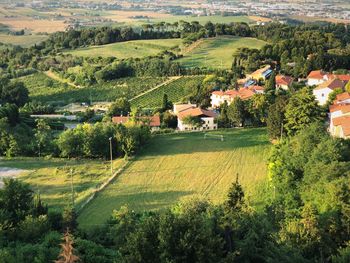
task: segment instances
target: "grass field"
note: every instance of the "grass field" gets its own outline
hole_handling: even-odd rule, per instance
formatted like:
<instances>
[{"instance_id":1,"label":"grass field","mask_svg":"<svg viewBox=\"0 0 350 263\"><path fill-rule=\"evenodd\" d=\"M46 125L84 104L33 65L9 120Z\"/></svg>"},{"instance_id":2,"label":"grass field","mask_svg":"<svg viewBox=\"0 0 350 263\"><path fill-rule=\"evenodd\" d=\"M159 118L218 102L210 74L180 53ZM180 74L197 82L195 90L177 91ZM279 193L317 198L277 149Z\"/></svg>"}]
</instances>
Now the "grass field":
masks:
<instances>
[{"instance_id":1,"label":"grass field","mask_svg":"<svg viewBox=\"0 0 350 263\"><path fill-rule=\"evenodd\" d=\"M228 189L238 173L240 181L246 192L248 202L262 198L257 193L259 183L266 182L266 166L270 145L265 129L236 129L232 130L217 131L213 134L223 134L225 139L223 142L217 139L203 139L203 133L176 134L157 136L153 138L144 150L115 181L99 194L94 201L84 208L79 218L79 222L83 228L93 224L99 224L108 219L114 209L118 209L123 205L127 205L132 209L139 211L148 210L161 210L184 200L195 198L206 198L216 204L222 202L226 197Z\"/></svg>"},{"instance_id":2,"label":"grass field","mask_svg":"<svg viewBox=\"0 0 350 263\"><path fill-rule=\"evenodd\" d=\"M162 51L168 50L178 46L182 43L182 39L160 39L156 40L138 40L111 44L99 46L95 46L84 48L66 52L76 56L80 56L99 57L97 56L105 57L109 57L113 56L119 59L124 59L133 57L138 58L149 56L157 55Z\"/></svg>"},{"instance_id":3,"label":"grass field","mask_svg":"<svg viewBox=\"0 0 350 263\"><path fill-rule=\"evenodd\" d=\"M24 82L29 91L29 95L32 100L63 105L76 102L89 102L91 97L93 102L100 101L113 101L118 98L122 97L131 98L165 81L165 78L156 78L152 77L142 78L137 77L129 78L125 78L100 84L97 84L89 87L77 88L49 77L45 73L39 72L34 74L19 78L17 80Z\"/></svg>"},{"instance_id":4,"label":"grass field","mask_svg":"<svg viewBox=\"0 0 350 263\"><path fill-rule=\"evenodd\" d=\"M25 170L17 178L30 184L33 190L37 193L39 192L44 202L54 209L61 209L71 201L71 178L70 171L72 168L74 190L75 194L75 200L77 207L91 194L93 190L110 176L110 162L107 162L99 160L84 160L52 159L48 160L36 158L17 158L12 160L2 159L0 162L0 167L16 168ZM124 161L121 159L114 161L114 169L116 170Z\"/></svg>"},{"instance_id":5,"label":"grass field","mask_svg":"<svg viewBox=\"0 0 350 263\"><path fill-rule=\"evenodd\" d=\"M161 107L164 94L167 94L168 100L174 103L180 102L184 98L192 93L193 89L202 83L204 76L184 76L166 85L162 86L157 89L151 91L131 101L132 106L139 106L148 108L152 108Z\"/></svg>"},{"instance_id":6,"label":"grass field","mask_svg":"<svg viewBox=\"0 0 350 263\"><path fill-rule=\"evenodd\" d=\"M201 40L201 42L192 49L185 53L183 58L178 61L187 67L196 67L219 68L230 68L232 64L232 56L237 48L245 47L250 48L260 48L266 44L264 41L253 38L246 38L236 37L222 36L224 37L219 37Z\"/></svg>"},{"instance_id":7,"label":"grass field","mask_svg":"<svg viewBox=\"0 0 350 263\"><path fill-rule=\"evenodd\" d=\"M7 44L19 45L23 47L28 47L45 40L49 37L45 35L27 35L19 36L4 34L0 34L0 42Z\"/></svg>"}]
</instances>

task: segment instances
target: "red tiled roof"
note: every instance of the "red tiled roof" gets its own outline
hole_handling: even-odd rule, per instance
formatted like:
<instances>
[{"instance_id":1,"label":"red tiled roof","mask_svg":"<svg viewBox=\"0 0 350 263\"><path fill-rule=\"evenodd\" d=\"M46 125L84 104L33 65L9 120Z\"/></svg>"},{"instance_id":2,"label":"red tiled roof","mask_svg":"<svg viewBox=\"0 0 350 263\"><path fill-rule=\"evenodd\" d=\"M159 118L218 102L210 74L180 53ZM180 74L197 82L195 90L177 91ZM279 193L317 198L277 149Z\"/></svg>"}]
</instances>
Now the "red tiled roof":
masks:
<instances>
[{"instance_id":1,"label":"red tiled roof","mask_svg":"<svg viewBox=\"0 0 350 263\"><path fill-rule=\"evenodd\" d=\"M326 75L326 73L325 72L321 70L316 70L318 71L311 71L308 76L307 78L310 79L323 79L324 75Z\"/></svg>"},{"instance_id":2,"label":"red tiled roof","mask_svg":"<svg viewBox=\"0 0 350 263\"><path fill-rule=\"evenodd\" d=\"M218 115L213 111L207 110L199 108L200 107L197 107L189 109L179 112L177 116L181 119L182 119L188 116L198 117L202 116L207 117L215 117Z\"/></svg>"},{"instance_id":3,"label":"red tiled roof","mask_svg":"<svg viewBox=\"0 0 350 263\"><path fill-rule=\"evenodd\" d=\"M350 93L348 92L343 92L345 93L338 94L336 97L336 101L339 101L340 102L344 100L350 99Z\"/></svg>"},{"instance_id":4,"label":"red tiled roof","mask_svg":"<svg viewBox=\"0 0 350 263\"><path fill-rule=\"evenodd\" d=\"M277 75L276 78L276 84L279 85L284 85L288 86L291 85L292 81L293 83L293 78L289 76L279 75Z\"/></svg>"},{"instance_id":5,"label":"red tiled roof","mask_svg":"<svg viewBox=\"0 0 350 263\"><path fill-rule=\"evenodd\" d=\"M251 86L249 86L248 89L254 92L255 91L263 91L265 88L261 86L255 85Z\"/></svg>"},{"instance_id":6,"label":"red tiled roof","mask_svg":"<svg viewBox=\"0 0 350 263\"><path fill-rule=\"evenodd\" d=\"M140 122L151 127L158 127L161 125L160 121L160 117L157 115L155 115L150 117L148 116L137 117L137 122ZM130 117L125 116L116 116L112 118L112 122L115 123L120 123L122 124L128 122L130 119Z\"/></svg>"},{"instance_id":7,"label":"red tiled roof","mask_svg":"<svg viewBox=\"0 0 350 263\"><path fill-rule=\"evenodd\" d=\"M340 117L334 118L332 121L334 126L341 126L343 131L344 136L350 136L350 116L342 116Z\"/></svg>"},{"instance_id":8,"label":"red tiled roof","mask_svg":"<svg viewBox=\"0 0 350 263\"><path fill-rule=\"evenodd\" d=\"M335 77L343 81L348 82L350 81L350 75L341 74L337 75L339 74L333 76L335 76Z\"/></svg>"},{"instance_id":9,"label":"red tiled roof","mask_svg":"<svg viewBox=\"0 0 350 263\"><path fill-rule=\"evenodd\" d=\"M258 87L256 86L251 86L248 90L248 88L241 88L238 90L217 91L212 92L212 94L220 96L228 96L234 98L238 96L239 97L243 100L249 99L256 93L250 89L250 88L254 87Z\"/></svg>"},{"instance_id":10,"label":"red tiled roof","mask_svg":"<svg viewBox=\"0 0 350 263\"><path fill-rule=\"evenodd\" d=\"M334 112L338 111L342 111L342 113L346 113L350 112L350 104L332 104L334 105L330 105L329 109L331 113Z\"/></svg>"}]
</instances>

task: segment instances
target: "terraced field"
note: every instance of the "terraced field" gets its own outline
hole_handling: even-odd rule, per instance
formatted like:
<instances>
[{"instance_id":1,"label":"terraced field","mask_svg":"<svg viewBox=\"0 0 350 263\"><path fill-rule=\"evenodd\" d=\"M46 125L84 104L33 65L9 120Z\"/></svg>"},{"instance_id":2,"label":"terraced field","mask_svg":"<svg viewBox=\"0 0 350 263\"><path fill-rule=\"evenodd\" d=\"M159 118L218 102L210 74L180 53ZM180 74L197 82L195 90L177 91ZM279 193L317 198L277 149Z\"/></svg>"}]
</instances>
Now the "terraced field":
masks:
<instances>
[{"instance_id":1,"label":"terraced field","mask_svg":"<svg viewBox=\"0 0 350 263\"><path fill-rule=\"evenodd\" d=\"M166 85L164 85L156 89L141 96L131 100L132 106L139 106L149 108L155 108L161 106L164 94L167 94L168 100L174 103L178 102L185 98L193 93L193 89L194 89L203 82L204 76L184 76Z\"/></svg>"},{"instance_id":2,"label":"terraced field","mask_svg":"<svg viewBox=\"0 0 350 263\"><path fill-rule=\"evenodd\" d=\"M116 180L97 196L82 212L79 218L80 226L87 227L92 224L100 224L105 222L110 216L114 209L119 209L122 205L126 205L130 208L138 211L161 210L182 201L194 198L205 198L216 204L221 203L226 197L228 189L238 173L246 194L247 202L256 204L263 199L266 179L266 171L267 157L270 150L270 143L265 129L232 129L212 132L224 135L224 141L216 139L204 139L203 133L176 134L157 136L153 138L144 150Z\"/></svg>"}]
</instances>

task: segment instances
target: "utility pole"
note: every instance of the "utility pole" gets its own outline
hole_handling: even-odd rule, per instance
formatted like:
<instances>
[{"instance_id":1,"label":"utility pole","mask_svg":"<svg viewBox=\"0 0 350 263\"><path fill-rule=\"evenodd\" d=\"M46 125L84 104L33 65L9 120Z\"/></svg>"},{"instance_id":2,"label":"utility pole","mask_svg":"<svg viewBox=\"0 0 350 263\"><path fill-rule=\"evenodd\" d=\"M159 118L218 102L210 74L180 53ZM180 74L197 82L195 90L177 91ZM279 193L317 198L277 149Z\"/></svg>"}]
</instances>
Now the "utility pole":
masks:
<instances>
[{"instance_id":1,"label":"utility pole","mask_svg":"<svg viewBox=\"0 0 350 263\"><path fill-rule=\"evenodd\" d=\"M112 137L109 137L110 150L110 154L111 168L111 175L113 175L113 165L112 150Z\"/></svg>"},{"instance_id":2,"label":"utility pole","mask_svg":"<svg viewBox=\"0 0 350 263\"><path fill-rule=\"evenodd\" d=\"M74 206L74 191L73 176L73 170L71 167L70 171L71 179L71 191L72 203L73 208Z\"/></svg>"}]
</instances>

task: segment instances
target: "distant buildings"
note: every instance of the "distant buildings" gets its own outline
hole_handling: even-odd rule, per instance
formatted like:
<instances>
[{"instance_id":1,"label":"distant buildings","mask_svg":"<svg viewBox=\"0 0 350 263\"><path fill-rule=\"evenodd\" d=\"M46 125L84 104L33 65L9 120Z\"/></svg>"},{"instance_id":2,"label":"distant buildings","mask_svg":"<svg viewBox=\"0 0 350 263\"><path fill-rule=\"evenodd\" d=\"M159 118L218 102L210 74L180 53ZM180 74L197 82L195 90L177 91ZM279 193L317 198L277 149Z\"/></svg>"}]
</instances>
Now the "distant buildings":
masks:
<instances>
[{"instance_id":1,"label":"distant buildings","mask_svg":"<svg viewBox=\"0 0 350 263\"><path fill-rule=\"evenodd\" d=\"M140 124L146 125L150 127L152 131L159 130L161 125L160 118L160 116L159 115L155 115L153 116L147 116L137 117L135 118L137 123L142 123ZM112 122L118 124L125 124L133 120L131 118L130 116L116 116L112 118Z\"/></svg>"},{"instance_id":2,"label":"distant buildings","mask_svg":"<svg viewBox=\"0 0 350 263\"><path fill-rule=\"evenodd\" d=\"M346 84L346 82L341 80L337 78L332 78L323 83L318 85L313 91L313 93L316 98L316 99L320 105L324 105L328 102L329 96L335 89L341 89L343 90Z\"/></svg>"},{"instance_id":3,"label":"distant buildings","mask_svg":"<svg viewBox=\"0 0 350 263\"><path fill-rule=\"evenodd\" d=\"M259 92L254 91L258 89L260 94L261 90L263 91L263 88L259 86L251 86L256 88L241 88L238 90L217 91L212 92L211 97L211 105L214 109L218 107L225 102L229 105L233 102L236 97L240 97L243 101L249 99L254 96L254 94L258 93Z\"/></svg>"},{"instance_id":4,"label":"distant buildings","mask_svg":"<svg viewBox=\"0 0 350 263\"><path fill-rule=\"evenodd\" d=\"M288 90L291 86L293 82L293 78L289 76L281 75L277 75L276 78L276 88L279 89Z\"/></svg>"}]
</instances>

